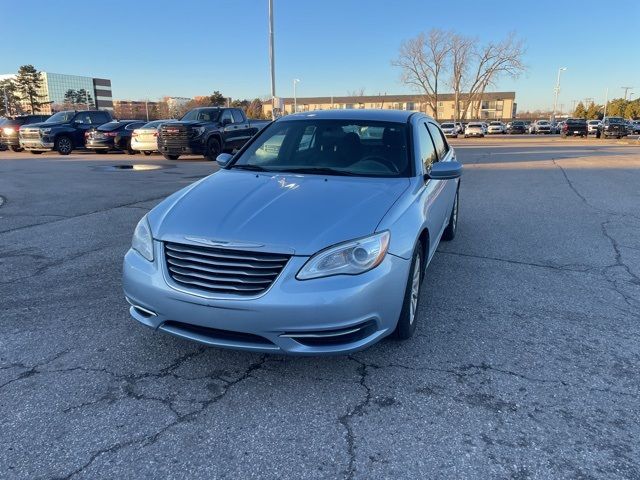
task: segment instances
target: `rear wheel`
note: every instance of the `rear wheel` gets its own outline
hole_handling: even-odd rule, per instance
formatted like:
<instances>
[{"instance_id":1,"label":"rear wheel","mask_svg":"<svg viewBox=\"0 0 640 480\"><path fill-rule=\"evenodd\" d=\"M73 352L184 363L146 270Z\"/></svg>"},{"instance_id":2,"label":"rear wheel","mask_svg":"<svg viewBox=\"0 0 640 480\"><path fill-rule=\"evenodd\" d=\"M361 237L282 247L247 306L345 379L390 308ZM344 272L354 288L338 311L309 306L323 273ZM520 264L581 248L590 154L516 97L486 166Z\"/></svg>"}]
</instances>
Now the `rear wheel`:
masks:
<instances>
[{"instance_id":1,"label":"rear wheel","mask_svg":"<svg viewBox=\"0 0 640 480\"><path fill-rule=\"evenodd\" d=\"M448 225L444 231L442 236L442 240L449 241L454 239L457 231L458 212L459 206L459 193L460 192L456 191L454 202L450 216Z\"/></svg>"},{"instance_id":2,"label":"rear wheel","mask_svg":"<svg viewBox=\"0 0 640 480\"><path fill-rule=\"evenodd\" d=\"M22 152L24 149L20 147L16 146L10 146L10 149L14 152Z\"/></svg>"},{"instance_id":3,"label":"rear wheel","mask_svg":"<svg viewBox=\"0 0 640 480\"><path fill-rule=\"evenodd\" d=\"M217 157L221 152L221 146L219 140L216 138L210 138L207 142L207 147L205 157L211 161L215 161Z\"/></svg>"},{"instance_id":4,"label":"rear wheel","mask_svg":"<svg viewBox=\"0 0 640 480\"><path fill-rule=\"evenodd\" d=\"M416 327L416 320L420 294L420 290L422 278L422 245L419 241L414 250L408 277L402 309L398 321L394 334L395 337L401 340L409 339L414 334Z\"/></svg>"},{"instance_id":5,"label":"rear wheel","mask_svg":"<svg viewBox=\"0 0 640 480\"><path fill-rule=\"evenodd\" d=\"M164 158L168 160L178 160L178 159L180 155L167 154L163 154Z\"/></svg>"},{"instance_id":6,"label":"rear wheel","mask_svg":"<svg viewBox=\"0 0 640 480\"><path fill-rule=\"evenodd\" d=\"M73 148L73 144L70 138L66 136L61 136L56 139L54 146L54 149L61 155L68 155L72 152Z\"/></svg>"},{"instance_id":7,"label":"rear wheel","mask_svg":"<svg viewBox=\"0 0 640 480\"><path fill-rule=\"evenodd\" d=\"M149 151L145 151L143 152L145 156L150 156L151 154L151 152Z\"/></svg>"},{"instance_id":8,"label":"rear wheel","mask_svg":"<svg viewBox=\"0 0 640 480\"><path fill-rule=\"evenodd\" d=\"M44 152L42 151L38 151L30 150L29 153L36 155L42 154Z\"/></svg>"}]
</instances>

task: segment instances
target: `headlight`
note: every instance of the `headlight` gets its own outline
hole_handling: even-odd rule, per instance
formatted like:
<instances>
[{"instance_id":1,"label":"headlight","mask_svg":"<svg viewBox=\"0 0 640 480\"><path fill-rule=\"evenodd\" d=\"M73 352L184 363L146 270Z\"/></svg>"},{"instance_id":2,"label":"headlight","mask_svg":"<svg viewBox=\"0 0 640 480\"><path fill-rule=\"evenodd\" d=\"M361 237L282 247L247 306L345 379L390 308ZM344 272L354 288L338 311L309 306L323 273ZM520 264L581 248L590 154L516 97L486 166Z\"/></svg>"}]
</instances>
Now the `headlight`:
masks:
<instances>
[{"instance_id":1,"label":"headlight","mask_svg":"<svg viewBox=\"0 0 640 480\"><path fill-rule=\"evenodd\" d=\"M51 130L51 128L44 128L40 129L40 135L45 135L49 133Z\"/></svg>"},{"instance_id":2,"label":"headlight","mask_svg":"<svg viewBox=\"0 0 640 480\"><path fill-rule=\"evenodd\" d=\"M310 258L295 277L300 280L304 280L335 275L355 275L363 273L374 268L381 263L387 252L390 236L390 232L386 231L371 236L343 243L319 252Z\"/></svg>"},{"instance_id":3,"label":"headlight","mask_svg":"<svg viewBox=\"0 0 640 480\"><path fill-rule=\"evenodd\" d=\"M132 248L142 255L146 259L152 262L154 258L153 251L153 242L151 234L151 231L146 214L138 223L135 229L132 240Z\"/></svg>"},{"instance_id":4,"label":"headlight","mask_svg":"<svg viewBox=\"0 0 640 480\"><path fill-rule=\"evenodd\" d=\"M3 128L4 133L7 135L11 135L15 133L15 129L10 127L6 127L8 128Z\"/></svg>"},{"instance_id":5,"label":"headlight","mask_svg":"<svg viewBox=\"0 0 640 480\"><path fill-rule=\"evenodd\" d=\"M203 126L199 126L201 127L194 127L192 131L193 131L193 136L196 137L197 137L203 134L205 130L205 127Z\"/></svg>"}]
</instances>

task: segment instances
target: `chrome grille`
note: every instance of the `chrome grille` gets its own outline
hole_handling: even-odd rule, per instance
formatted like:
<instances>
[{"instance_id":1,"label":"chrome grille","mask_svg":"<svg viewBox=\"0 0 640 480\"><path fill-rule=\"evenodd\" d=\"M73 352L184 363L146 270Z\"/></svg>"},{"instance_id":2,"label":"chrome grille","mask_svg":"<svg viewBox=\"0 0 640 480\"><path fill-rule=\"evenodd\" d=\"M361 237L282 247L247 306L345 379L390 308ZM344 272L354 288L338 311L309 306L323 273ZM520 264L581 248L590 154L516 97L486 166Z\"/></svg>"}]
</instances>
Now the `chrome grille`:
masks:
<instances>
[{"instance_id":1,"label":"chrome grille","mask_svg":"<svg viewBox=\"0 0 640 480\"><path fill-rule=\"evenodd\" d=\"M267 290L285 266L290 257L289 255L246 251L231 250L209 247L166 242L164 246L166 265L171 278L177 283L190 289L203 290L208 292L229 294L243 296L255 296Z\"/></svg>"},{"instance_id":2,"label":"chrome grille","mask_svg":"<svg viewBox=\"0 0 640 480\"><path fill-rule=\"evenodd\" d=\"M172 125L163 125L159 130L158 145L162 150L171 151L181 151L183 147L189 147L189 131L188 127L181 125Z\"/></svg>"},{"instance_id":3,"label":"chrome grille","mask_svg":"<svg viewBox=\"0 0 640 480\"><path fill-rule=\"evenodd\" d=\"M35 139L40 139L40 130L37 128L21 128L20 131L20 138L25 139L30 139L28 140Z\"/></svg>"}]
</instances>

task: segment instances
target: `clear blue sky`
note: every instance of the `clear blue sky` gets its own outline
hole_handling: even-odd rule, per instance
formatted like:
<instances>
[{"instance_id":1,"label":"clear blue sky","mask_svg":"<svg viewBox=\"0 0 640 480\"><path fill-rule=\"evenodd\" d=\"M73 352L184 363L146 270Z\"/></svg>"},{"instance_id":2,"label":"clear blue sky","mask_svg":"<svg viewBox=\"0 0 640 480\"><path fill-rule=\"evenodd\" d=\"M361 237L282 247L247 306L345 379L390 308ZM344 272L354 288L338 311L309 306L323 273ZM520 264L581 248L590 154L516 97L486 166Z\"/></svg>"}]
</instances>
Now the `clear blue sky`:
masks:
<instances>
[{"instance_id":1,"label":"clear blue sky","mask_svg":"<svg viewBox=\"0 0 640 480\"><path fill-rule=\"evenodd\" d=\"M561 1L557 0L493 1L363 0L274 0L275 8L277 95L292 96L292 78L300 78L298 96L341 95L364 87L366 94L411 92L399 82L399 71L390 65L402 40L434 27L453 30L485 40L499 40L512 30L526 42L528 72L516 81L504 80L496 88L500 90L515 90L520 110L551 107L558 66L569 67L563 75L560 102L568 109L574 99L592 97L603 103L605 88L610 88L610 97L622 96L621 86L635 86L635 99L640 95L640 1L622 1L615 10L602 0ZM22 1L0 0L1 29L5 43L0 60L0 73L14 73L20 65L30 63L45 71L111 78L115 99L154 99L165 95L186 96L202 95L218 90L234 99L269 95L268 30L267 0L111 0L107 2L30 0L28 9ZM17 20L27 14L28 20Z\"/></svg>"}]
</instances>

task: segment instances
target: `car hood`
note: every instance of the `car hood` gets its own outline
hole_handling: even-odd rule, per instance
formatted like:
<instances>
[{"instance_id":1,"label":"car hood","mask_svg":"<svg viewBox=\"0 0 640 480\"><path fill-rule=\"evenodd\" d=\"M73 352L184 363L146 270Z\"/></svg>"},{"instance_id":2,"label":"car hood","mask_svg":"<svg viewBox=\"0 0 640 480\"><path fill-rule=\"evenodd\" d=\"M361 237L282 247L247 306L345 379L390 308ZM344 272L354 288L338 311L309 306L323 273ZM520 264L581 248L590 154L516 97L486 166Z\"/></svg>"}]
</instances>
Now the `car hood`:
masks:
<instances>
[{"instance_id":1,"label":"car hood","mask_svg":"<svg viewBox=\"0 0 640 480\"><path fill-rule=\"evenodd\" d=\"M301 255L311 255L324 248L337 243L372 234L385 214L410 184L409 178L372 178L254 173L236 170L222 170L171 196L150 212L149 219L154 238L163 241L212 244L229 248L246 249Z\"/></svg>"}]
</instances>

